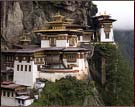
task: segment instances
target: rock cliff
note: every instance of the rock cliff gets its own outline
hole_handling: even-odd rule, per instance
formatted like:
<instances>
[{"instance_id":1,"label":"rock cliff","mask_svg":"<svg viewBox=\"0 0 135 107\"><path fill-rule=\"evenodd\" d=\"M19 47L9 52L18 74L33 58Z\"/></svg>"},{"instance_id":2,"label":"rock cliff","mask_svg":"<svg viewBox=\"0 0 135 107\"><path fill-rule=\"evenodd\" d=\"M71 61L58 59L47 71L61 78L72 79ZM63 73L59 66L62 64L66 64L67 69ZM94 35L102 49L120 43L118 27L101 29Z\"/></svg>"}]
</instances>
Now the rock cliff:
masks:
<instances>
[{"instance_id":1,"label":"rock cliff","mask_svg":"<svg viewBox=\"0 0 135 107\"><path fill-rule=\"evenodd\" d=\"M2 37L3 37L2 47L4 48L5 47L4 40L5 42L6 40L6 45L11 46L7 44L8 43L17 43L20 35L22 35L23 32L31 32L33 29L38 28L38 29L43 28L46 24L46 22L50 21L53 15L59 12L67 17L75 19L74 23L78 23L80 24L87 25L85 24L91 25L91 21L90 17L96 14L97 12L97 8L90 0L86 1L79 1L75 0L77 1L5 1L0 4L2 4L1 9L2 7L1 11L2 15L1 20ZM32 38L34 37L32 34Z\"/></svg>"}]
</instances>

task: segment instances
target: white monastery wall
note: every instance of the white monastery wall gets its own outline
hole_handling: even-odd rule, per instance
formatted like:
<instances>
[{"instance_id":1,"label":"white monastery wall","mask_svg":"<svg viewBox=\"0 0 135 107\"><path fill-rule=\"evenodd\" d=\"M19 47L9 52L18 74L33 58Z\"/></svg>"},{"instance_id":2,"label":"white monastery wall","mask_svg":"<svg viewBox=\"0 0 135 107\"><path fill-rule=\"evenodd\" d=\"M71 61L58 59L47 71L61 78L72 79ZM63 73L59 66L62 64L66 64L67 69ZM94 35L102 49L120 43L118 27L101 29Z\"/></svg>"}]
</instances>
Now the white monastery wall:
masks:
<instances>
[{"instance_id":1,"label":"white monastery wall","mask_svg":"<svg viewBox=\"0 0 135 107\"><path fill-rule=\"evenodd\" d=\"M1 105L4 106L18 106L18 101L14 98L16 97L11 97L1 96Z\"/></svg>"},{"instance_id":2,"label":"white monastery wall","mask_svg":"<svg viewBox=\"0 0 135 107\"><path fill-rule=\"evenodd\" d=\"M73 70L79 70L79 72L71 73L73 72L67 73L56 73L58 72L53 73L45 72L40 72L39 75L40 78L46 79L50 81L55 82L57 80L61 79L62 78L66 78L64 77L69 76L76 77L78 79L82 79L87 78L88 74L89 69L88 71L89 68L87 60L81 59L76 59L78 60L74 63L67 63L70 64L76 64L80 66L76 67L73 67L72 71ZM66 62L66 59L63 60Z\"/></svg>"},{"instance_id":3,"label":"white monastery wall","mask_svg":"<svg viewBox=\"0 0 135 107\"><path fill-rule=\"evenodd\" d=\"M80 36L80 42L83 42L83 36Z\"/></svg>"},{"instance_id":4,"label":"white monastery wall","mask_svg":"<svg viewBox=\"0 0 135 107\"><path fill-rule=\"evenodd\" d=\"M49 40L41 40L41 48L50 47Z\"/></svg>"},{"instance_id":5,"label":"white monastery wall","mask_svg":"<svg viewBox=\"0 0 135 107\"><path fill-rule=\"evenodd\" d=\"M56 80L60 80L61 78L65 78L67 76L72 76L76 77L78 73L50 73L44 72L40 72L40 78L47 79L49 81L55 82Z\"/></svg>"},{"instance_id":6,"label":"white monastery wall","mask_svg":"<svg viewBox=\"0 0 135 107\"><path fill-rule=\"evenodd\" d=\"M25 101L23 106L27 106L31 105L34 101L34 99L29 99L25 100Z\"/></svg>"},{"instance_id":7,"label":"white monastery wall","mask_svg":"<svg viewBox=\"0 0 135 107\"><path fill-rule=\"evenodd\" d=\"M104 28L101 28L100 31L101 34L100 35L101 39L100 37L100 42L114 42L113 29L111 27L111 30L109 34L109 38L106 38L104 30Z\"/></svg>"},{"instance_id":8,"label":"white monastery wall","mask_svg":"<svg viewBox=\"0 0 135 107\"><path fill-rule=\"evenodd\" d=\"M14 63L14 78L13 79L16 84L19 84L33 87L34 83L36 82L36 78L38 77L37 65L34 64L34 61L30 61L29 63L25 61L20 62L16 61ZM25 67L24 69L25 65L27 65L27 71L25 71ZM19 65L19 71L17 71L17 65ZM23 71L21 71L21 65L23 65ZM31 71L29 71L29 64L31 67Z\"/></svg>"},{"instance_id":9,"label":"white monastery wall","mask_svg":"<svg viewBox=\"0 0 135 107\"><path fill-rule=\"evenodd\" d=\"M67 59L63 59L63 61L66 67L71 64L76 64L77 65L79 70L83 70L85 67L84 60L86 59L77 59L76 62L67 62Z\"/></svg>"},{"instance_id":10,"label":"white monastery wall","mask_svg":"<svg viewBox=\"0 0 135 107\"><path fill-rule=\"evenodd\" d=\"M68 47L69 45L69 43L67 43L67 40L56 40L56 47Z\"/></svg>"}]
</instances>

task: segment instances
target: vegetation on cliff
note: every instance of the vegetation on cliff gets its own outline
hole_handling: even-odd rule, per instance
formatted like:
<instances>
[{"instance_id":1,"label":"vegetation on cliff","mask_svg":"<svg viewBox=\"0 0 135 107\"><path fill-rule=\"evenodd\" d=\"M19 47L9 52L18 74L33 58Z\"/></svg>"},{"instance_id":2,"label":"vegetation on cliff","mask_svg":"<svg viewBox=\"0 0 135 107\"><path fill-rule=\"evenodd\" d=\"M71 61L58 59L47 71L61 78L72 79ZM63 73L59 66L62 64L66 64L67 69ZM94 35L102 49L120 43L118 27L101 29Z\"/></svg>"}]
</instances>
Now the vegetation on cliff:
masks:
<instances>
[{"instance_id":1,"label":"vegetation on cliff","mask_svg":"<svg viewBox=\"0 0 135 107\"><path fill-rule=\"evenodd\" d=\"M93 98L93 91L94 87L93 83L90 83L90 85L88 85L86 80L77 80L76 78L72 77L66 77L68 78L63 78L59 80L54 83L55 82L51 82L47 81L46 84L46 85L41 93L41 95L39 99L40 100L38 100L32 104L35 106L42 106L49 105L47 106L56 105L63 105L61 106L67 105L65 106L74 105L83 105L85 96L89 96ZM94 105L93 103L92 105Z\"/></svg>"},{"instance_id":2,"label":"vegetation on cliff","mask_svg":"<svg viewBox=\"0 0 135 107\"><path fill-rule=\"evenodd\" d=\"M48 81L46 82L46 86L41 93L39 100L35 101L33 105L39 106L44 105L69 105L79 105L83 106L86 98L86 97L89 98L87 102L87 105L96 105L96 101L95 101L97 96L102 100L99 101L103 100L104 105L111 106L119 105L124 106L128 105L129 106L133 105L134 103L134 95L133 72L131 72L131 68L129 67L129 63L127 63L127 62L121 54L117 45L111 44L107 43L109 44L95 44L95 50L94 55L91 60L93 65L95 66L95 75L91 75L96 82L96 87L95 89L94 83L89 85L86 81L78 80L74 79L76 78L71 78L71 77L59 80L54 83ZM102 77L102 66L104 66L105 66L105 83L101 85ZM94 95L94 91L97 88L98 94L99 95ZM105 64L103 65L102 64L102 58L105 58ZM92 67L92 65L89 66Z\"/></svg>"},{"instance_id":3,"label":"vegetation on cliff","mask_svg":"<svg viewBox=\"0 0 135 107\"><path fill-rule=\"evenodd\" d=\"M131 68L125 59L122 55L119 50L119 48L114 45L110 44L99 44L95 46L96 52L96 56L94 57L105 57L106 61L105 67L106 75L106 83L103 85L102 85L98 82L96 82L96 85L105 104L106 105L112 106L117 105L133 105L134 103L134 91L133 76L133 72L131 72ZM98 72L99 72L102 70L97 68ZM96 62L99 60L93 60ZM102 65L98 65L96 66L100 66Z\"/></svg>"},{"instance_id":4,"label":"vegetation on cliff","mask_svg":"<svg viewBox=\"0 0 135 107\"><path fill-rule=\"evenodd\" d=\"M131 68L132 66L132 71L134 67L134 31L132 30L114 30L114 37L115 41L119 44L119 47L122 53L122 54L127 60L130 64Z\"/></svg>"}]
</instances>

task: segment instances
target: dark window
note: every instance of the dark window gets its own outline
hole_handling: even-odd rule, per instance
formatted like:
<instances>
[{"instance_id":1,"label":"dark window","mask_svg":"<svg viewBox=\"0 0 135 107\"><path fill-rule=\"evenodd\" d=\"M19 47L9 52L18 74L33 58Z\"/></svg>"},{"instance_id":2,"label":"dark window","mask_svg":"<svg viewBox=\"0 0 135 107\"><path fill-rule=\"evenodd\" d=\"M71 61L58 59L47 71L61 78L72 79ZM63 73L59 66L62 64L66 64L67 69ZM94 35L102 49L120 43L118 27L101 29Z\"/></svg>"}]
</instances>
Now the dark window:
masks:
<instances>
[{"instance_id":1,"label":"dark window","mask_svg":"<svg viewBox=\"0 0 135 107\"><path fill-rule=\"evenodd\" d=\"M67 61L70 62L76 62L76 55L74 54L70 55L67 55Z\"/></svg>"},{"instance_id":2,"label":"dark window","mask_svg":"<svg viewBox=\"0 0 135 107\"><path fill-rule=\"evenodd\" d=\"M8 61L11 61L11 58L10 55Z\"/></svg>"},{"instance_id":3,"label":"dark window","mask_svg":"<svg viewBox=\"0 0 135 107\"><path fill-rule=\"evenodd\" d=\"M71 1L68 1L68 3L71 3Z\"/></svg>"},{"instance_id":4,"label":"dark window","mask_svg":"<svg viewBox=\"0 0 135 107\"><path fill-rule=\"evenodd\" d=\"M38 71L40 71L40 65L38 65Z\"/></svg>"},{"instance_id":5,"label":"dark window","mask_svg":"<svg viewBox=\"0 0 135 107\"><path fill-rule=\"evenodd\" d=\"M19 98L18 101L19 105L21 102L21 100Z\"/></svg>"},{"instance_id":6,"label":"dark window","mask_svg":"<svg viewBox=\"0 0 135 107\"><path fill-rule=\"evenodd\" d=\"M7 63L9 58L7 55L6 58Z\"/></svg>"},{"instance_id":7,"label":"dark window","mask_svg":"<svg viewBox=\"0 0 135 107\"><path fill-rule=\"evenodd\" d=\"M31 71L31 65L29 65L29 71Z\"/></svg>"},{"instance_id":8,"label":"dark window","mask_svg":"<svg viewBox=\"0 0 135 107\"><path fill-rule=\"evenodd\" d=\"M10 97L10 92L8 90L7 95L7 97Z\"/></svg>"},{"instance_id":9,"label":"dark window","mask_svg":"<svg viewBox=\"0 0 135 107\"><path fill-rule=\"evenodd\" d=\"M13 98L14 96L14 92L13 91L11 95L12 95Z\"/></svg>"},{"instance_id":10,"label":"dark window","mask_svg":"<svg viewBox=\"0 0 135 107\"><path fill-rule=\"evenodd\" d=\"M109 39L109 32L105 32L105 35L106 39Z\"/></svg>"},{"instance_id":11,"label":"dark window","mask_svg":"<svg viewBox=\"0 0 135 107\"><path fill-rule=\"evenodd\" d=\"M6 91L3 91L3 96L6 96Z\"/></svg>"},{"instance_id":12,"label":"dark window","mask_svg":"<svg viewBox=\"0 0 135 107\"><path fill-rule=\"evenodd\" d=\"M24 105L24 100L22 100L22 104Z\"/></svg>"},{"instance_id":13,"label":"dark window","mask_svg":"<svg viewBox=\"0 0 135 107\"><path fill-rule=\"evenodd\" d=\"M56 38L52 37L50 39L50 46L56 46Z\"/></svg>"},{"instance_id":14,"label":"dark window","mask_svg":"<svg viewBox=\"0 0 135 107\"><path fill-rule=\"evenodd\" d=\"M8 77L10 81L13 81L13 75L9 75L9 77Z\"/></svg>"},{"instance_id":15,"label":"dark window","mask_svg":"<svg viewBox=\"0 0 135 107\"><path fill-rule=\"evenodd\" d=\"M80 36L78 36L78 40L80 40Z\"/></svg>"},{"instance_id":16,"label":"dark window","mask_svg":"<svg viewBox=\"0 0 135 107\"><path fill-rule=\"evenodd\" d=\"M17 71L19 71L19 65L17 65Z\"/></svg>"},{"instance_id":17,"label":"dark window","mask_svg":"<svg viewBox=\"0 0 135 107\"><path fill-rule=\"evenodd\" d=\"M27 71L27 65L25 65L25 71Z\"/></svg>"},{"instance_id":18,"label":"dark window","mask_svg":"<svg viewBox=\"0 0 135 107\"><path fill-rule=\"evenodd\" d=\"M21 71L23 71L23 65L21 65Z\"/></svg>"}]
</instances>

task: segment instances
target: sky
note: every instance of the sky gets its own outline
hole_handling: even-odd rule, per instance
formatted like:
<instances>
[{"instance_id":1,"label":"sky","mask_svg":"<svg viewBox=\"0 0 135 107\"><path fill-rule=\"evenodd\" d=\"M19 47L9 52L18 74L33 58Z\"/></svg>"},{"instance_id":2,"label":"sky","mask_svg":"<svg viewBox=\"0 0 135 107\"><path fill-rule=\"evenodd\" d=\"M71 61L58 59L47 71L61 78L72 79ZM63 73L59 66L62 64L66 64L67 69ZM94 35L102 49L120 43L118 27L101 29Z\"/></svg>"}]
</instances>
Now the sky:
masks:
<instances>
[{"instance_id":1,"label":"sky","mask_svg":"<svg viewBox=\"0 0 135 107\"><path fill-rule=\"evenodd\" d=\"M112 18L117 20L113 25L114 29L124 29L122 30L130 29L134 29L134 1L93 1L93 3L97 5L98 9L98 13L95 15L99 15L99 13L104 13L105 10L106 12L106 13L111 15Z\"/></svg>"}]
</instances>

